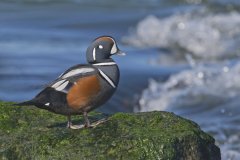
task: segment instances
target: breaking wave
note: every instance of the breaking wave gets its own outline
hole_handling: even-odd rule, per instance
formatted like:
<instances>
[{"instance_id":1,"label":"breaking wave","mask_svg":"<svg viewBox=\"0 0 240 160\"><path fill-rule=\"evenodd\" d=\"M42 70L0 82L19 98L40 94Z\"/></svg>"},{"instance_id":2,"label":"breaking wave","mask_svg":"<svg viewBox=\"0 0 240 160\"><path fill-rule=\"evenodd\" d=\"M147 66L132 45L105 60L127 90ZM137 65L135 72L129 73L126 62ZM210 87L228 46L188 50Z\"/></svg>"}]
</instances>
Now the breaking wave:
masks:
<instances>
[{"instance_id":1,"label":"breaking wave","mask_svg":"<svg viewBox=\"0 0 240 160\"><path fill-rule=\"evenodd\" d=\"M153 15L148 16L139 22L136 27L135 31L128 36L122 39L123 41L131 45L134 45L140 47L151 47L166 48L174 50L174 52L187 53L191 53L194 57L202 59L223 59L231 57L235 57L239 55L240 51L240 28L237 26L240 26L240 14L234 11L227 13L209 13L206 8L200 11L196 11L196 10L189 12L171 15L171 16L163 18L159 18Z\"/></svg>"}]
</instances>

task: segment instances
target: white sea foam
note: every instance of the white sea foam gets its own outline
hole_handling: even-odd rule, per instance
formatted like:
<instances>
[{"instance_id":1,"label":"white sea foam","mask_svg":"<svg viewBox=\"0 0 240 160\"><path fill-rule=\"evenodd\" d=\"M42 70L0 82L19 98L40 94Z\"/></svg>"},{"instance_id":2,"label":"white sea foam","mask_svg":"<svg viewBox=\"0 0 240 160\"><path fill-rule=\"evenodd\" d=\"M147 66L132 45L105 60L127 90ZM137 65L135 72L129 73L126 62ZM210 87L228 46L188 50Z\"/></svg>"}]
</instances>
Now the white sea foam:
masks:
<instances>
[{"instance_id":1,"label":"white sea foam","mask_svg":"<svg viewBox=\"0 0 240 160\"><path fill-rule=\"evenodd\" d=\"M222 99L233 98L236 96L240 95L240 64L239 64L231 68L228 66L223 66L222 68L216 67L208 67L200 66L193 70L187 70L175 75L173 75L169 78L167 82L163 83L159 83L154 80L150 81L148 89L143 92L141 104L143 106L149 106L146 108L142 108L141 111L148 108L155 107L151 104L160 104L153 101L159 101L162 108L159 109L165 109L170 107L179 105L178 98L184 101L184 97L187 97L186 101L192 101L195 99L190 99L189 96L198 98L201 95L207 95L208 97L213 96ZM157 93L158 99L152 98L151 101L143 101L149 97L156 96ZM196 101L195 103L197 104L200 102Z\"/></svg>"},{"instance_id":2,"label":"white sea foam","mask_svg":"<svg viewBox=\"0 0 240 160\"><path fill-rule=\"evenodd\" d=\"M239 105L240 101L238 97L240 97L240 63L230 66L232 65L217 65L219 66L211 65L202 65L192 69L183 71L170 77L166 82L158 82L154 80L151 80L148 88L144 90L139 101L139 106L135 108L135 111L139 111L143 112L148 111L159 110L172 111L183 116L191 119L199 123L202 128L209 133L212 133L216 139L218 144L220 144L223 159L231 159L235 160L240 159L240 154L239 150L240 146L240 125L239 127L240 120L239 116L240 112Z\"/></svg>"},{"instance_id":3,"label":"white sea foam","mask_svg":"<svg viewBox=\"0 0 240 160\"><path fill-rule=\"evenodd\" d=\"M240 40L240 14L236 12L213 14L208 12L205 8L200 11L195 11L171 15L171 16L163 18L159 18L155 16L151 15L145 18L138 23L136 27L135 32L122 39L127 43L137 46L142 47L152 47L167 48L174 49L184 53L189 52L195 56L200 58L207 59L211 58L214 59L223 59L221 58L236 56L240 51L240 46L239 48Z\"/></svg>"}]
</instances>

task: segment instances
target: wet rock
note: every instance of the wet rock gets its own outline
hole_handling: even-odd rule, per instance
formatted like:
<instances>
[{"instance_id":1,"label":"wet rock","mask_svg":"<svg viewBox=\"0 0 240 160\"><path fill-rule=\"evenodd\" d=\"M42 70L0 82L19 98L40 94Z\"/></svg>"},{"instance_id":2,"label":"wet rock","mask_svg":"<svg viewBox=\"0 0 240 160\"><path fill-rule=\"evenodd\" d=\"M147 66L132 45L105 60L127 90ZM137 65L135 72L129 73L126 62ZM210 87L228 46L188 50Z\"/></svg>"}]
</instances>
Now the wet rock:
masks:
<instances>
[{"instance_id":1,"label":"wet rock","mask_svg":"<svg viewBox=\"0 0 240 160\"><path fill-rule=\"evenodd\" d=\"M94 121L107 117L108 119L105 123L101 124L94 128L90 128L77 130L73 130L65 128L66 122L66 117L32 107L22 107L12 106L12 103L0 102L0 159L65 159L123 159L150 159L176 160L180 159L187 160L220 160L220 149L214 143L214 139L209 135L203 132L197 124L191 121L178 116L172 113L166 112L127 113L119 113L112 115L106 115L94 112L90 114L90 120ZM75 116L74 123L76 124L82 122L81 116Z\"/></svg>"}]
</instances>

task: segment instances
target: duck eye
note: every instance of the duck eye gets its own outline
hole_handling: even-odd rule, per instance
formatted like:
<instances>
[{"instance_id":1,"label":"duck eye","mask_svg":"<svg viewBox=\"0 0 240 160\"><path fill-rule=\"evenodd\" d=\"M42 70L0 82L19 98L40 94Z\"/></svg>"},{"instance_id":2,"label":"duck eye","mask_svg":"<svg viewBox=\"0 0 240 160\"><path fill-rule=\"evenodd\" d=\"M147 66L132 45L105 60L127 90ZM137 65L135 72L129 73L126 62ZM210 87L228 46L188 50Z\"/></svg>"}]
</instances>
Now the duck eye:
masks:
<instances>
[{"instance_id":1,"label":"duck eye","mask_svg":"<svg viewBox=\"0 0 240 160\"><path fill-rule=\"evenodd\" d=\"M100 48L98 49L103 49L103 46L101 45L97 46Z\"/></svg>"}]
</instances>

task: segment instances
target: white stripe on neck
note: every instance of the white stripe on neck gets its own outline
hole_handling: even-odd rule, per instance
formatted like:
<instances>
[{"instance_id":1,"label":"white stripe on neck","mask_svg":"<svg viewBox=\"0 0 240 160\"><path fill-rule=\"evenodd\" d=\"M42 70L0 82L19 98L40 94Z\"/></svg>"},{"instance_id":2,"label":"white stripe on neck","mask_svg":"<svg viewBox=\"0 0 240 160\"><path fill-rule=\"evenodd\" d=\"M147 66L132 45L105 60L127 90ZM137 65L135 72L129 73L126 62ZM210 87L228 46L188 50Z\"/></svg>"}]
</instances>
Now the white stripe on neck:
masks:
<instances>
[{"instance_id":1,"label":"white stripe on neck","mask_svg":"<svg viewBox=\"0 0 240 160\"><path fill-rule=\"evenodd\" d=\"M92 65L99 66L103 66L116 65L116 63L114 62L104 62L100 63L96 63Z\"/></svg>"},{"instance_id":2,"label":"white stripe on neck","mask_svg":"<svg viewBox=\"0 0 240 160\"><path fill-rule=\"evenodd\" d=\"M98 69L100 73L107 82L114 88L116 88L115 84L114 83L102 70Z\"/></svg>"},{"instance_id":3,"label":"white stripe on neck","mask_svg":"<svg viewBox=\"0 0 240 160\"><path fill-rule=\"evenodd\" d=\"M93 52L93 60L96 61L96 49L94 47Z\"/></svg>"}]
</instances>

